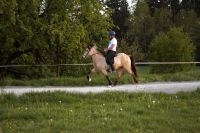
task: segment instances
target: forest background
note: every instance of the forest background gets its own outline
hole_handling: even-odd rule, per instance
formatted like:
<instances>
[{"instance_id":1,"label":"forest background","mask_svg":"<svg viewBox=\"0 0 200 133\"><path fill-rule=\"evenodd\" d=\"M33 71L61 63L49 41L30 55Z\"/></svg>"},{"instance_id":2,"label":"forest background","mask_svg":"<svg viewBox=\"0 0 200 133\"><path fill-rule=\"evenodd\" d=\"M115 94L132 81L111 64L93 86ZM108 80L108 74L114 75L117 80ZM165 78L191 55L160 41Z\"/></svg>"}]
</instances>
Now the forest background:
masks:
<instances>
[{"instance_id":1,"label":"forest background","mask_svg":"<svg viewBox=\"0 0 200 133\"><path fill-rule=\"evenodd\" d=\"M118 45L118 52L124 52L128 54L133 54L137 62L138 61L200 61L200 32L200 0L144 0L132 1L136 5L129 7L127 0L24 0L0 0L0 66L13 65L20 65L27 64L32 65L61 64L88 63L82 57L83 52L87 45L91 43L95 44L100 48L106 48L109 40L108 35L109 30L113 30L117 33ZM70 68L58 66L52 67L45 66L41 67L0 67L0 78L9 77L20 79L23 78L35 78L67 76L79 76L85 74L89 67L72 67ZM172 72L188 69L188 67L177 67L167 70ZM163 70L158 66L151 72L163 72Z\"/></svg>"}]
</instances>

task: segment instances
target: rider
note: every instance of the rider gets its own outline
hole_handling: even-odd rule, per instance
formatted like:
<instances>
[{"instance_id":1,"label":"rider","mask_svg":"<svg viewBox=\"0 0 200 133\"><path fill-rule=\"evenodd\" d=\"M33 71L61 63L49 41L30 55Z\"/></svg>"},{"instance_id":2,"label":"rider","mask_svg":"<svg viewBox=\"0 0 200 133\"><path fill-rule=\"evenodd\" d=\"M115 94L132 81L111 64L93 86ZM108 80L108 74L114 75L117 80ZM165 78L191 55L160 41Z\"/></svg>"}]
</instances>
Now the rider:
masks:
<instances>
[{"instance_id":1,"label":"rider","mask_svg":"<svg viewBox=\"0 0 200 133\"><path fill-rule=\"evenodd\" d=\"M114 71L114 65L113 67L114 62L114 58L116 54L117 43L117 39L115 37L116 33L114 31L110 31L109 33L110 39L108 48L105 48L104 51L107 52L106 59L107 64L110 65L111 70Z\"/></svg>"}]
</instances>

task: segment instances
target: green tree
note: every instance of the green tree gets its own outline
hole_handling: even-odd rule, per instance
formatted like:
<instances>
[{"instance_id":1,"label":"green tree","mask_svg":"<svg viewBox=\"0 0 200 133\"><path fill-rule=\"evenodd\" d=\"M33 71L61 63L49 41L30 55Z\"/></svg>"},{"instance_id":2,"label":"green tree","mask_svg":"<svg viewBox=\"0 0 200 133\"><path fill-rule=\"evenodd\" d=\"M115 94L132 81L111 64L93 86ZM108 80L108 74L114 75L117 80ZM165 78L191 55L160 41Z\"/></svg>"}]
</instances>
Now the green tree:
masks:
<instances>
[{"instance_id":1,"label":"green tree","mask_svg":"<svg viewBox=\"0 0 200 133\"><path fill-rule=\"evenodd\" d=\"M186 32L185 34L181 28L171 28L169 32L165 33L161 33L157 36L155 38L151 43L150 48L149 58L151 61L166 62L175 62L194 61L195 54L195 49L194 45L191 40L189 35ZM168 72L172 72L186 70L192 66L190 65L154 65L156 66L152 66L152 72L163 72L161 73Z\"/></svg>"},{"instance_id":2,"label":"green tree","mask_svg":"<svg viewBox=\"0 0 200 133\"><path fill-rule=\"evenodd\" d=\"M38 7L40 7L40 1L38 0L32 0L22 1L14 0L8 1L4 0L0 2L2 7L1 10L1 27L0 27L2 32L0 33L1 47L1 52L2 56L0 58L0 64L2 65L17 64L33 64L37 60L39 55L37 54L38 50L38 43L42 43L43 41L44 40L38 41L38 39L33 39L37 36L40 36L40 30L42 26L38 17ZM1 69L2 73L0 74L7 74L11 73L18 77L24 75L28 75L30 78L30 74L25 73L29 70L25 70L22 68L7 68L5 69Z\"/></svg>"},{"instance_id":3,"label":"green tree","mask_svg":"<svg viewBox=\"0 0 200 133\"><path fill-rule=\"evenodd\" d=\"M24 1L18 0L2 0L0 6L0 39L1 43L0 48L1 55L0 60L0 65L21 64L49 64L72 63L82 62L82 53L88 43L93 42L103 44L107 43L107 31L112 27L112 22L107 11L106 12L105 6L98 1L88 0L28 0ZM51 75L58 75L65 74L78 75L82 73L81 68L75 71L62 68L58 67L54 68L37 67L25 68L1 68L0 71L1 77L8 75L17 77L41 77Z\"/></svg>"},{"instance_id":4,"label":"green tree","mask_svg":"<svg viewBox=\"0 0 200 133\"><path fill-rule=\"evenodd\" d=\"M185 32L189 33L189 35L192 31L193 27L195 24L198 18L197 19L197 14L193 11L195 10L188 10L190 11L184 10L182 10L177 16L177 20L176 25L178 26L182 26Z\"/></svg>"},{"instance_id":5,"label":"green tree","mask_svg":"<svg viewBox=\"0 0 200 133\"><path fill-rule=\"evenodd\" d=\"M169 13L170 11L171 17L170 19L174 22L175 22L176 16L180 11L181 7L181 5L179 1L180 0L147 0L147 2L149 6L151 13L151 15L155 15L154 14L157 9L161 9L164 8L168 10Z\"/></svg>"},{"instance_id":6,"label":"green tree","mask_svg":"<svg viewBox=\"0 0 200 133\"><path fill-rule=\"evenodd\" d=\"M181 4L182 8L182 9L187 10L194 10L199 17L200 15L200 1L198 0L182 0Z\"/></svg>"},{"instance_id":7,"label":"green tree","mask_svg":"<svg viewBox=\"0 0 200 133\"><path fill-rule=\"evenodd\" d=\"M200 51L199 53L200 49L200 21L199 21L195 23L193 28L192 31L191 35L193 40L196 47L196 60L199 61L200 61Z\"/></svg>"},{"instance_id":8,"label":"green tree","mask_svg":"<svg viewBox=\"0 0 200 133\"><path fill-rule=\"evenodd\" d=\"M141 0L137 3L135 11L131 16L129 22L129 29L127 35L128 33L128 39L130 44L139 44L142 49L145 52L143 53L147 53L148 49L148 44L149 46L151 39L152 41L152 37L154 34L153 23L153 19L150 15L149 8L146 2Z\"/></svg>"},{"instance_id":9,"label":"green tree","mask_svg":"<svg viewBox=\"0 0 200 133\"><path fill-rule=\"evenodd\" d=\"M113 27L113 30L117 32L117 36L119 39L120 40L125 37L126 33L127 33L128 27L127 25L128 19L130 15L130 13L128 9L128 4L127 0L108 0L106 3L109 9L111 9L111 17L113 21L113 25L114 23L115 27Z\"/></svg>"},{"instance_id":10,"label":"green tree","mask_svg":"<svg viewBox=\"0 0 200 133\"><path fill-rule=\"evenodd\" d=\"M158 8L160 9L156 9L154 14L153 17L154 22L153 22L155 33L156 35L161 32L165 32L169 30L169 29L172 24L171 18L171 14L167 8Z\"/></svg>"}]
</instances>

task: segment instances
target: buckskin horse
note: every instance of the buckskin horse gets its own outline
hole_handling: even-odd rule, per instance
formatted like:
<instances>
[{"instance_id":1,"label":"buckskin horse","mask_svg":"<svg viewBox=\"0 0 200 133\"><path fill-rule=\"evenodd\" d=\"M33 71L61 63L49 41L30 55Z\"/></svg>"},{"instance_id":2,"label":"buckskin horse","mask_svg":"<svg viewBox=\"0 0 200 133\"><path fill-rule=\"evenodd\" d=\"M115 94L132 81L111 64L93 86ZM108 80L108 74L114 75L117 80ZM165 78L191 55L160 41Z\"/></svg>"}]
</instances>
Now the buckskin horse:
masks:
<instances>
[{"instance_id":1,"label":"buckskin horse","mask_svg":"<svg viewBox=\"0 0 200 133\"><path fill-rule=\"evenodd\" d=\"M91 81L91 74L96 72L100 72L106 76L109 85L116 85L118 82L124 70L128 72L132 77L136 84L137 82L138 84L137 78L136 80L137 74L137 73L133 56L130 56L124 53L118 53L116 57L114 57L114 65L113 65L116 71L117 75L116 82L115 80L114 84L113 84L109 77L109 74L107 70L110 68L106 62L106 60L104 54L98 50L96 45L89 44L91 45L88 45L84 52L83 57L84 58L92 57L93 65L93 69L91 69L91 70L87 76L88 81Z\"/></svg>"}]
</instances>

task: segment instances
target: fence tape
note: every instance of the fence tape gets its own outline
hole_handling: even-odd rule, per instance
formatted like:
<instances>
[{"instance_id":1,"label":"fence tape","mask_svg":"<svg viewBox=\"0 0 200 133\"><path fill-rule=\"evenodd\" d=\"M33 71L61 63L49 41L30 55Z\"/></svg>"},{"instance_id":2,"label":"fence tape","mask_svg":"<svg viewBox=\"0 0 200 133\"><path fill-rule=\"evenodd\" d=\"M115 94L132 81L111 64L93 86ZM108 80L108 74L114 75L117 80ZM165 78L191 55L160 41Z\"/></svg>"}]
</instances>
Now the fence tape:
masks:
<instances>
[{"instance_id":1,"label":"fence tape","mask_svg":"<svg viewBox=\"0 0 200 133\"><path fill-rule=\"evenodd\" d=\"M138 62L137 64L137 62L134 64L139 65L160 65L173 64L200 64L200 62Z\"/></svg>"},{"instance_id":2,"label":"fence tape","mask_svg":"<svg viewBox=\"0 0 200 133\"><path fill-rule=\"evenodd\" d=\"M0 65L0 68L4 68L15 67L42 67L46 66L50 67L63 66L89 66L93 64L94 63L89 63L85 64L51 64L53 65L49 64L45 64L29 65L24 65L26 64L22 65ZM139 65L160 65L175 64L200 64L200 62L137 62L134 64Z\"/></svg>"}]
</instances>

